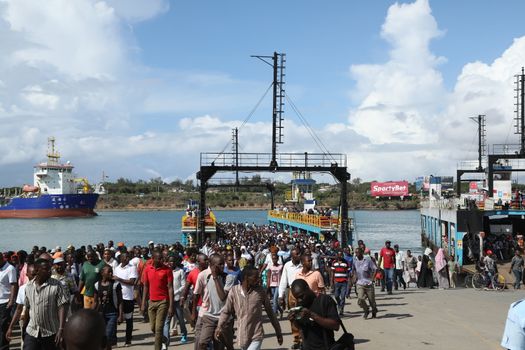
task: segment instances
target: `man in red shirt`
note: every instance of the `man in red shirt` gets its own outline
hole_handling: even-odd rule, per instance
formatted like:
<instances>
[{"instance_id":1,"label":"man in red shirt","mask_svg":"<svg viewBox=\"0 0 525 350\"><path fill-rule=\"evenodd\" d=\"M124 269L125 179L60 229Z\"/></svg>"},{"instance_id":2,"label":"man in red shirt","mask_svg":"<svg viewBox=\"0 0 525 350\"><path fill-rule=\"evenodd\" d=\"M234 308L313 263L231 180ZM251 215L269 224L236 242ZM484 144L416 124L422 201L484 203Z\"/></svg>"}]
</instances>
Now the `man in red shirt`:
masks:
<instances>
[{"instance_id":1,"label":"man in red shirt","mask_svg":"<svg viewBox=\"0 0 525 350\"><path fill-rule=\"evenodd\" d=\"M388 239L385 243L385 247L382 248L379 255L379 266L382 266L384 270L384 277L386 280L386 285L388 294L391 295L392 293L393 278L395 265L395 257L396 253L394 249L391 248L391 243Z\"/></svg>"},{"instance_id":2,"label":"man in red shirt","mask_svg":"<svg viewBox=\"0 0 525 350\"><path fill-rule=\"evenodd\" d=\"M167 314L172 317L174 312L173 305L174 296L173 291L173 274L170 268L163 264L162 259L162 253L158 250L154 250L152 259L154 264L145 266L143 275L144 287L144 291L142 301L141 310L144 314L146 306L146 296L149 295L149 301L148 312L150 324L152 331L155 335L155 350L161 350L162 347L163 329Z\"/></svg>"}]
</instances>

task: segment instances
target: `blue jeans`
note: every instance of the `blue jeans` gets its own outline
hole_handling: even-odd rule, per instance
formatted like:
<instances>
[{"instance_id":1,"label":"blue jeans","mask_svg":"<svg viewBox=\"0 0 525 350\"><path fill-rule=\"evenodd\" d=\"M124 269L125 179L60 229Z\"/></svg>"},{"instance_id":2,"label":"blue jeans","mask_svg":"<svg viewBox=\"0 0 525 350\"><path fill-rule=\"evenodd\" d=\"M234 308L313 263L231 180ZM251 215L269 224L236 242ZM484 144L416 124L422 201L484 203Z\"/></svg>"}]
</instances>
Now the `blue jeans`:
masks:
<instances>
[{"instance_id":1,"label":"blue jeans","mask_svg":"<svg viewBox=\"0 0 525 350\"><path fill-rule=\"evenodd\" d=\"M334 294L337 304L338 304L339 312L343 312L345 304L345 299L348 289L348 282L335 282L334 289Z\"/></svg>"},{"instance_id":2,"label":"blue jeans","mask_svg":"<svg viewBox=\"0 0 525 350\"><path fill-rule=\"evenodd\" d=\"M179 301L174 301L174 307L175 317L177 317L181 332L181 336L187 336L187 329L186 327L182 308ZM167 316L164 324L163 333L163 337L165 337L165 344L168 346L170 343L170 328L172 317Z\"/></svg>"},{"instance_id":3,"label":"blue jeans","mask_svg":"<svg viewBox=\"0 0 525 350\"><path fill-rule=\"evenodd\" d=\"M385 268L384 271L386 283L386 287L388 292L391 292L392 290L394 273L394 269L392 268Z\"/></svg>"},{"instance_id":4,"label":"blue jeans","mask_svg":"<svg viewBox=\"0 0 525 350\"><path fill-rule=\"evenodd\" d=\"M520 289L521 282L522 278L522 271L520 270L512 270L513 274L514 274L515 278L514 288L516 289Z\"/></svg>"},{"instance_id":5,"label":"blue jeans","mask_svg":"<svg viewBox=\"0 0 525 350\"><path fill-rule=\"evenodd\" d=\"M106 323L106 335L108 339L108 343L111 345L116 345L117 343L117 338L116 334L117 330L117 320L118 316L117 313L106 313L108 314L103 314L104 319Z\"/></svg>"},{"instance_id":6,"label":"blue jeans","mask_svg":"<svg viewBox=\"0 0 525 350\"><path fill-rule=\"evenodd\" d=\"M277 316L278 311L282 311L282 310L278 302L278 291L279 287L271 287L272 299L272 307L274 314L276 314Z\"/></svg>"},{"instance_id":7,"label":"blue jeans","mask_svg":"<svg viewBox=\"0 0 525 350\"><path fill-rule=\"evenodd\" d=\"M240 349L242 350L260 350L262 345L262 341L253 341L246 347Z\"/></svg>"}]
</instances>

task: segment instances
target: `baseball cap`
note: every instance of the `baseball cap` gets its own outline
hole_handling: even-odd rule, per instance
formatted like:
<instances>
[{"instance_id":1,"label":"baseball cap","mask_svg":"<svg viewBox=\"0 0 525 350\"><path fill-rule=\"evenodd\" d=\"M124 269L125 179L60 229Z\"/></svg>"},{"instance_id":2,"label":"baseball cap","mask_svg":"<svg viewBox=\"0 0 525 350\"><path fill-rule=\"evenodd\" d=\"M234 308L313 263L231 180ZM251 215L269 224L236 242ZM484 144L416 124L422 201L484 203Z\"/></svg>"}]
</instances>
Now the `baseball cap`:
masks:
<instances>
[{"instance_id":1,"label":"baseball cap","mask_svg":"<svg viewBox=\"0 0 525 350\"><path fill-rule=\"evenodd\" d=\"M124 246L124 242L118 242L117 245L119 247L123 247Z\"/></svg>"},{"instance_id":2,"label":"baseball cap","mask_svg":"<svg viewBox=\"0 0 525 350\"><path fill-rule=\"evenodd\" d=\"M154 241L150 240L148 243L148 245L154 244Z\"/></svg>"}]
</instances>

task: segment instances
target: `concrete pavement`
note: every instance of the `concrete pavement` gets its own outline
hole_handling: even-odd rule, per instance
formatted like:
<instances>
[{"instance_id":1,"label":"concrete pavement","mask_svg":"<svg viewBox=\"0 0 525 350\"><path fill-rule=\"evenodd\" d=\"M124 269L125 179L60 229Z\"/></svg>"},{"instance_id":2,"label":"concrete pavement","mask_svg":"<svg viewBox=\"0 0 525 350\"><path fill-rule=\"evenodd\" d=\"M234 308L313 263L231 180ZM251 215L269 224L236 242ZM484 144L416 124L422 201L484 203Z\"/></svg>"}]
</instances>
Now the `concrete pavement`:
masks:
<instances>
[{"instance_id":1,"label":"concrete pavement","mask_svg":"<svg viewBox=\"0 0 525 350\"><path fill-rule=\"evenodd\" d=\"M346 307L343 321L347 330L355 335L357 349L383 350L388 349L434 349L491 350L498 349L504 327L509 304L525 297L523 291L506 290L501 292L491 291L479 291L472 289L427 290L410 288L405 291L394 291L393 296L375 290L379 310L377 319L363 320L362 311L357 305L354 294ZM284 345L278 346L271 323L267 322L264 327L266 335L263 344L263 349L288 349L292 342L289 322L282 319L281 324L284 335ZM153 349L153 338L148 325L140 321L135 323L134 341L130 349L142 350ZM190 344L181 345L177 337L172 338L170 349L193 350L193 334L189 333ZM119 329L119 347L122 347L124 324ZM338 332L336 338L342 333Z\"/></svg>"}]
</instances>

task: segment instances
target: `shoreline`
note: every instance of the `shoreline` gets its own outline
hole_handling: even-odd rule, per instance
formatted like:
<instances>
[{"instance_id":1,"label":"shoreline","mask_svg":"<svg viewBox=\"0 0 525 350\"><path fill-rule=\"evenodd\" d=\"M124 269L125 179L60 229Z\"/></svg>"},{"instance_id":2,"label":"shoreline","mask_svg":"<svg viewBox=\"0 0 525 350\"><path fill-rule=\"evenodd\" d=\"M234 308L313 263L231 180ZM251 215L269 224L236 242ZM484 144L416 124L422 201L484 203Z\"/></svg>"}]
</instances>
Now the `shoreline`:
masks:
<instances>
[{"instance_id":1,"label":"shoreline","mask_svg":"<svg viewBox=\"0 0 525 350\"><path fill-rule=\"evenodd\" d=\"M100 212L134 212L157 211L166 211L179 212L183 212L187 209L171 208L154 207L148 208L137 208L132 207L128 208L95 208L95 211ZM243 207L219 207L219 208L211 209L216 212L219 211L269 211L269 208L259 207L251 207L247 208ZM419 208L356 208L352 208L348 211L357 211L355 210L364 211L404 211L419 210Z\"/></svg>"}]
</instances>

